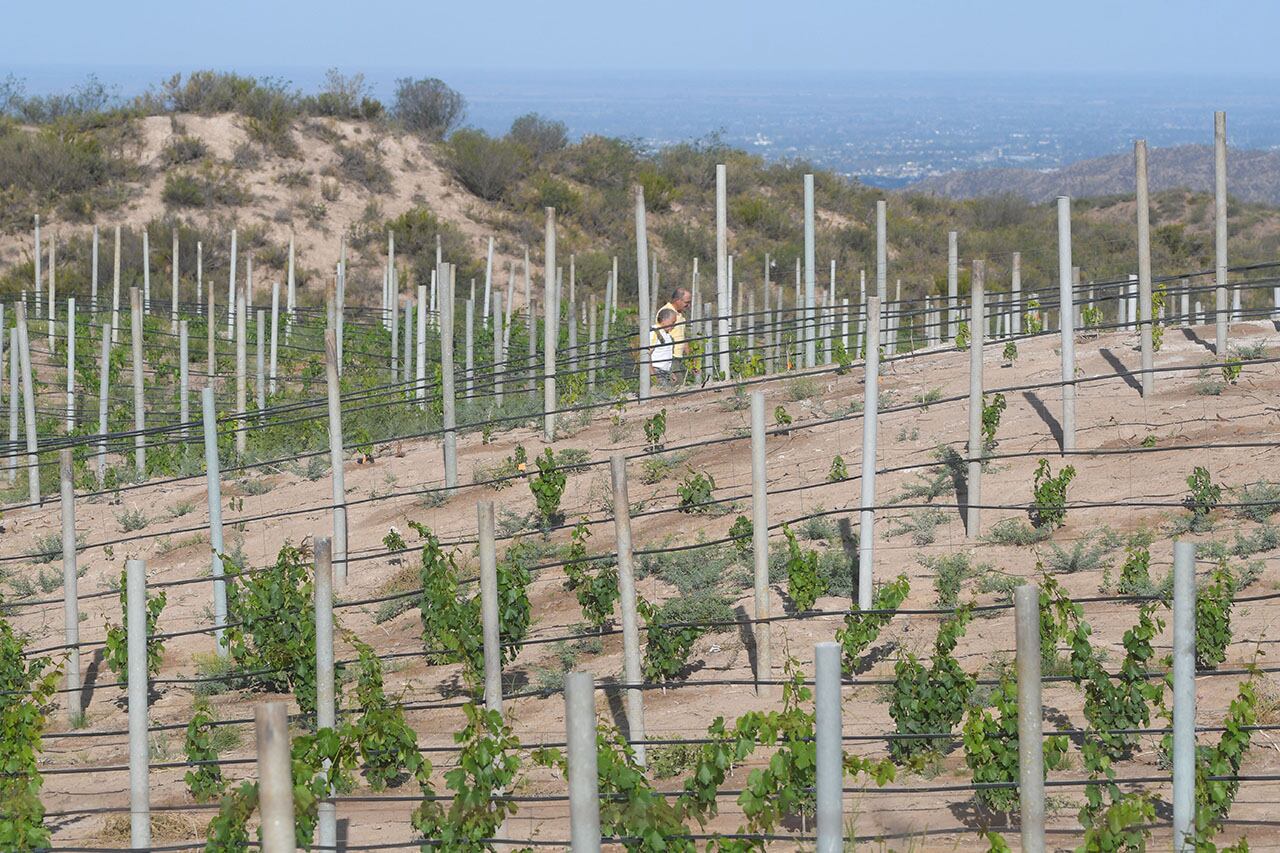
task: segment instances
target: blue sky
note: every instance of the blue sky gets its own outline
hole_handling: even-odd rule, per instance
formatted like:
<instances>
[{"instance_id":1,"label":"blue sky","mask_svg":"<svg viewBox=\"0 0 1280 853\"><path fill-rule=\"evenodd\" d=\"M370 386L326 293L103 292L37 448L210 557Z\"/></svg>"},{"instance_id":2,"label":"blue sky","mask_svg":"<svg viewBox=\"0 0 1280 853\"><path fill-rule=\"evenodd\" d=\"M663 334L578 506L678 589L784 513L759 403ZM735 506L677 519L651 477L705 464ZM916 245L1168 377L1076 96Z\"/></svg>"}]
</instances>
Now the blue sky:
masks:
<instances>
[{"instance_id":1,"label":"blue sky","mask_svg":"<svg viewBox=\"0 0 1280 853\"><path fill-rule=\"evenodd\" d=\"M451 70L672 70L1019 72L1117 72L1278 75L1280 68L1273 40L1280 25L1280 3L1255 0L1131 0L1047 2L1040 0L879 0L875 2L641 0L627 4L597 0L524 0L517 2L346 0L196 2L145 0L111 3L65 0L61 3L6 3L1 69L28 69L52 66L252 69L341 67L345 70L401 69L419 75L445 75Z\"/></svg>"}]
</instances>

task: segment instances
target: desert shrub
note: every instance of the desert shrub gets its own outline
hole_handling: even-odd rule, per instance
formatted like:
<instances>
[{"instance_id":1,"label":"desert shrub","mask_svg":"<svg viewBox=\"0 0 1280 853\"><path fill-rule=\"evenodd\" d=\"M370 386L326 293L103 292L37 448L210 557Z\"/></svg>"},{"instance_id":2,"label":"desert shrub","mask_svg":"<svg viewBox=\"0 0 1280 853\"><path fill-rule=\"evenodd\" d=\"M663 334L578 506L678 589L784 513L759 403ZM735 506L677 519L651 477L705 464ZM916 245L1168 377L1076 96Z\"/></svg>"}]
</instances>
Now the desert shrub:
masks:
<instances>
[{"instance_id":1,"label":"desert shrub","mask_svg":"<svg viewBox=\"0 0 1280 853\"><path fill-rule=\"evenodd\" d=\"M1020 519L1014 518L1008 518L996 523L983 538L987 542L994 544L1017 546L1025 546L1035 544L1045 540L1052 532L1051 528L1045 527L1032 527Z\"/></svg>"},{"instance_id":2,"label":"desert shrub","mask_svg":"<svg viewBox=\"0 0 1280 853\"><path fill-rule=\"evenodd\" d=\"M173 166L186 164L199 160L207 155L208 151L207 147L201 139L186 135L179 135L172 138L159 155L160 162L166 166Z\"/></svg>"},{"instance_id":3,"label":"desert shrub","mask_svg":"<svg viewBox=\"0 0 1280 853\"><path fill-rule=\"evenodd\" d=\"M166 176L161 198L166 204L176 207L206 207L214 205L238 205L248 201L249 193L238 184L227 166L205 162L193 169L171 172Z\"/></svg>"},{"instance_id":4,"label":"desert shrub","mask_svg":"<svg viewBox=\"0 0 1280 853\"><path fill-rule=\"evenodd\" d=\"M396 90L393 110L396 118L410 131L435 139L441 139L459 124L465 113L465 98L438 78L401 78L396 81Z\"/></svg>"},{"instance_id":5,"label":"desert shrub","mask_svg":"<svg viewBox=\"0 0 1280 853\"><path fill-rule=\"evenodd\" d=\"M1260 480L1230 491L1234 502L1241 505L1232 510L1235 514L1253 521L1263 522L1280 510L1280 484Z\"/></svg>"},{"instance_id":6,"label":"desert shrub","mask_svg":"<svg viewBox=\"0 0 1280 853\"><path fill-rule=\"evenodd\" d=\"M25 96L25 83L10 73L0 84L0 115L9 115L31 124L47 124L63 119L78 118L100 114L107 110L115 99L115 94L94 75L90 74L85 81L68 92L36 96Z\"/></svg>"},{"instance_id":7,"label":"desert shrub","mask_svg":"<svg viewBox=\"0 0 1280 853\"><path fill-rule=\"evenodd\" d=\"M672 202L679 196L678 188L668 177L655 170L646 167L639 170L636 175L636 180L643 190L646 210L653 212L662 212L670 210Z\"/></svg>"},{"instance_id":8,"label":"desert shrub","mask_svg":"<svg viewBox=\"0 0 1280 853\"><path fill-rule=\"evenodd\" d=\"M324 87L314 95L302 99L301 110L309 115L341 118L374 119L382 115L384 108L382 103L372 96L372 90L366 85L364 74L358 73L349 76L341 74L337 68L329 68L326 73Z\"/></svg>"},{"instance_id":9,"label":"desert shrub","mask_svg":"<svg viewBox=\"0 0 1280 853\"><path fill-rule=\"evenodd\" d=\"M391 190L391 175L383 163L381 153L373 143L350 145L339 143L334 146L335 153L338 157L338 169L343 178L359 184L372 193L383 193Z\"/></svg>"},{"instance_id":10,"label":"desert shrub","mask_svg":"<svg viewBox=\"0 0 1280 853\"><path fill-rule=\"evenodd\" d=\"M484 199L495 200L502 198L520 178L525 168L526 162L522 150L515 144L506 139L491 137L482 130L464 129L453 133L448 142L448 160L456 178L469 190Z\"/></svg>"},{"instance_id":11,"label":"desert shrub","mask_svg":"<svg viewBox=\"0 0 1280 853\"><path fill-rule=\"evenodd\" d=\"M624 189L630 185L638 159L638 153L634 144L621 139L592 135L584 137L579 143L565 149L564 156L570 176L590 186L605 188Z\"/></svg>"},{"instance_id":12,"label":"desert shrub","mask_svg":"<svg viewBox=\"0 0 1280 853\"><path fill-rule=\"evenodd\" d=\"M919 560L921 566L926 570L933 573L933 581L937 597L936 602L939 607L947 608L956 606L963 582L967 579L988 573L992 570L992 566L985 563L974 563L970 554L962 552L934 557L924 557Z\"/></svg>"},{"instance_id":13,"label":"desert shrub","mask_svg":"<svg viewBox=\"0 0 1280 853\"><path fill-rule=\"evenodd\" d=\"M536 162L564 149L568 143L567 127L563 122L545 118L535 113L528 113L518 117L513 121L507 136L511 141L524 148L529 158Z\"/></svg>"},{"instance_id":14,"label":"desert shrub","mask_svg":"<svg viewBox=\"0 0 1280 853\"><path fill-rule=\"evenodd\" d=\"M528 180L522 193L522 203L525 208L535 211L540 211L547 207L554 207L558 213L569 215L577 212L581 206L582 195L567 183L546 173L538 173Z\"/></svg>"}]
</instances>

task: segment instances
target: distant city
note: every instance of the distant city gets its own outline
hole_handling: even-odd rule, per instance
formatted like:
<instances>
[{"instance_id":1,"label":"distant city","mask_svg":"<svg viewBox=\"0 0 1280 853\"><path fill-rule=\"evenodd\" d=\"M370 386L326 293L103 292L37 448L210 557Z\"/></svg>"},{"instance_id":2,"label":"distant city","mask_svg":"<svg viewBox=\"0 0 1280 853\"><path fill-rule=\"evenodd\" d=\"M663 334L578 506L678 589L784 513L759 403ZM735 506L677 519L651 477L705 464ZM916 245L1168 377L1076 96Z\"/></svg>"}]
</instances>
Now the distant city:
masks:
<instances>
[{"instance_id":1,"label":"distant city","mask_svg":"<svg viewBox=\"0 0 1280 853\"><path fill-rule=\"evenodd\" d=\"M574 138L593 133L633 138L646 149L720 134L722 141L772 160L802 159L879 186L900 187L925 177L961 170L1006 166L1048 170L1079 160L1126 150L1134 138L1145 137L1153 147L1211 142L1213 109L1228 110L1230 144L1240 148L1280 149L1280 87L1274 79L1235 77L879 74L783 75L652 73L515 73L421 68L365 70L373 93L389 102L398 76L439 76L468 98L467 122L492 133L504 133L514 116L533 111L565 122ZM172 74L172 68L1 68L26 79L29 93L67 89L92 71L127 97ZM316 89L325 69L242 68L237 71L279 77L307 91Z\"/></svg>"}]
</instances>

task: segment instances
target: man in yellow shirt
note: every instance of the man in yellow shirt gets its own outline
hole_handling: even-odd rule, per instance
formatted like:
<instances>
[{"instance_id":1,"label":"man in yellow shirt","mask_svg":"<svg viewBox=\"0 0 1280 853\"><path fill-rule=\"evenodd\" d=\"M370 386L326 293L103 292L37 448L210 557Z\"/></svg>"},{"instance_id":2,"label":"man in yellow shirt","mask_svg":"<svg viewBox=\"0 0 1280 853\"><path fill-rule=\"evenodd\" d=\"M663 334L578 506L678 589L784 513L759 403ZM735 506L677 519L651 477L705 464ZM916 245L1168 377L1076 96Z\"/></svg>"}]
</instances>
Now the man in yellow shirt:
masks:
<instances>
[{"instance_id":1,"label":"man in yellow shirt","mask_svg":"<svg viewBox=\"0 0 1280 853\"><path fill-rule=\"evenodd\" d=\"M684 359L686 351L686 333L687 321L684 313L689 309L691 298L690 290L682 288L676 288L672 293L669 301L659 309L659 317L667 309L674 311L676 316L674 325L670 329L670 334L674 341L674 359ZM657 335L651 331L651 345L657 345Z\"/></svg>"}]
</instances>

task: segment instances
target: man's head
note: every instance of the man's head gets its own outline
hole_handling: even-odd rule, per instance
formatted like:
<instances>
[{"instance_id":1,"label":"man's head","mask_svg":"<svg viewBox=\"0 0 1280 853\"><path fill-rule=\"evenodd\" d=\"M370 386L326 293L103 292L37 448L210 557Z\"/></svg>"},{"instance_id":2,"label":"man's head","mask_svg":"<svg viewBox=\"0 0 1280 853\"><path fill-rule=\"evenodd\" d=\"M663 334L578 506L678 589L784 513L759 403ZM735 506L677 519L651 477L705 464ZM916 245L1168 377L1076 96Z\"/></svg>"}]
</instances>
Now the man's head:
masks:
<instances>
[{"instance_id":1,"label":"man's head","mask_svg":"<svg viewBox=\"0 0 1280 853\"><path fill-rule=\"evenodd\" d=\"M675 325L676 319L676 312L669 308L664 308L659 311L657 318L658 324L664 331L669 331Z\"/></svg>"},{"instance_id":2,"label":"man's head","mask_svg":"<svg viewBox=\"0 0 1280 853\"><path fill-rule=\"evenodd\" d=\"M688 310L691 300L691 295L689 290L684 288L677 288L672 292L669 302L679 312L683 314Z\"/></svg>"}]
</instances>

